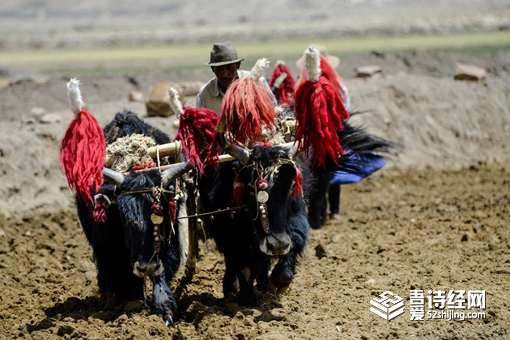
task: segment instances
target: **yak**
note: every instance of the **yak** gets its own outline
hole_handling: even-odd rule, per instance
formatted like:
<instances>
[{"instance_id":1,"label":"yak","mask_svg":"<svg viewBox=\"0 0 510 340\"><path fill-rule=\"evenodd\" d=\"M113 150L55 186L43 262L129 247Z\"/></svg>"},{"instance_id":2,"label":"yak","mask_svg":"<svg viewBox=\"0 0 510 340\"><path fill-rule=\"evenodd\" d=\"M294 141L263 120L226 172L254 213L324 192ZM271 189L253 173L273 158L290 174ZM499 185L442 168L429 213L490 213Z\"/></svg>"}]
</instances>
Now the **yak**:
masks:
<instances>
[{"instance_id":1,"label":"yak","mask_svg":"<svg viewBox=\"0 0 510 340\"><path fill-rule=\"evenodd\" d=\"M118 302L144 298L144 279L150 278L153 284L151 308L168 324L172 324L177 305L169 284L180 264L181 247L180 234L185 224L176 218L186 207L186 191L177 187L175 179L187 170L187 166L179 163L162 172L156 169L139 172L132 171L126 175L109 169L103 170L105 182L94 195L94 207L81 196L77 194L76 201L79 218L87 239L92 248L97 268L97 283L102 294L113 298ZM122 137L137 133L152 137L158 145L171 141L166 134L144 122L134 113L128 111L118 113L104 129L105 140L109 144Z\"/></svg>"},{"instance_id":2,"label":"yak","mask_svg":"<svg viewBox=\"0 0 510 340\"><path fill-rule=\"evenodd\" d=\"M305 247L309 230L304 199L301 190L301 177L300 170L292 159L293 151L285 147L256 146L251 149L227 142L224 138L220 138L225 151L235 157L237 161L208 168L199 183L202 207L205 211L218 212L205 219L205 226L214 239L219 251L223 253L225 262L225 271L223 281L223 293L225 298L232 298L236 296L239 304L247 306L258 305L259 299L254 286L255 281L259 291L267 290L270 282L277 288L286 288L291 282L296 272L297 259ZM269 275L272 258L278 262Z\"/></svg>"}]
</instances>

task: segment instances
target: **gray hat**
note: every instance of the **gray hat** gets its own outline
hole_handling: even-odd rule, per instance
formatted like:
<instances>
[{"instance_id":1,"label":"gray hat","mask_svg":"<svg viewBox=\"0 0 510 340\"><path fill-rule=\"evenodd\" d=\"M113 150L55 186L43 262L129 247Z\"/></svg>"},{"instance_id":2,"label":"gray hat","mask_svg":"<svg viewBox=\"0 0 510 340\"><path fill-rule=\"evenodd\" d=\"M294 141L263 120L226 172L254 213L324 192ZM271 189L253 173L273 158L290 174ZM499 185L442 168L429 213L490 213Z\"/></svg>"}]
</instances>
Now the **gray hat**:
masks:
<instances>
[{"instance_id":1,"label":"gray hat","mask_svg":"<svg viewBox=\"0 0 510 340\"><path fill-rule=\"evenodd\" d=\"M210 53L210 60L207 66L221 66L240 62L244 60L244 58L239 58L235 49L230 43L224 42L226 43L215 43Z\"/></svg>"}]
</instances>

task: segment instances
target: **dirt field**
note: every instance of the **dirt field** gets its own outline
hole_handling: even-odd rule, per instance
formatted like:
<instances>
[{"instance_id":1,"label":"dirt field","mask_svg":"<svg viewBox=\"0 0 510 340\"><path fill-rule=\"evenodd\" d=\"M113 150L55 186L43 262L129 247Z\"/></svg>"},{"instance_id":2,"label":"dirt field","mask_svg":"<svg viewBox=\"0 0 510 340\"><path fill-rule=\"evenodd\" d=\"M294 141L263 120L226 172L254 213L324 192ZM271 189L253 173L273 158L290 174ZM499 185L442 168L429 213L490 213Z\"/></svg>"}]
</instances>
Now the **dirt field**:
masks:
<instances>
[{"instance_id":1,"label":"dirt field","mask_svg":"<svg viewBox=\"0 0 510 340\"><path fill-rule=\"evenodd\" d=\"M290 289L278 298L270 293L260 308L248 309L224 303L221 298L222 260L214 250L202 247L203 257L199 263L198 272L180 301L181 315L175 327L166 328L157 316L150 315L138 305L107 309L98 298L94 267L89 248L73 213L48 214L20 219L14 217L0 222L3 234L0 239L1 289L0 332L4 338L18 337L44 339L62 336L66 338L109 339L171 338L199 338L324 339L352 337L365 339L400 338L484 339L509 337L510 311L510 229L510 167L501 165L481 165L458 171L391 171L374 177L359 185L344 188L342 205L343 215L339 223L329 223L324 229L312 232L308 249L299 266L299 274ZM412 288L428 290L487 290L486 319L455 321L440 320L409 321L409 312L388 322L369 312L369 300L387 289L407 299Z\"/></svg>"}]
</instances>

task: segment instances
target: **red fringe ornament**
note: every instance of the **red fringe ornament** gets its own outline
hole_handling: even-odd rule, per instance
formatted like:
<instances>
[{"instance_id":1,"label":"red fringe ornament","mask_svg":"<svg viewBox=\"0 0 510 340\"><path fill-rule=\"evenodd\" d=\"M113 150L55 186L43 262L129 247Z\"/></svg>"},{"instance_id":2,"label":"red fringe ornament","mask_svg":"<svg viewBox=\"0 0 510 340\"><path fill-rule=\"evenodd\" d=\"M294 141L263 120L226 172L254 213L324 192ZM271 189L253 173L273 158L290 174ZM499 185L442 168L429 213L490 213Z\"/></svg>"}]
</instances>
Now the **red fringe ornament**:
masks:
<instances>
[{"instance_id":1,"label":"red fringe ornament","mask_svg":"<svg viewBox=\"0 0 510 340\"><path fill-rule=\"evenodd\" d=\"M98 224L105 224L107 220L107 212L108 204L105 200L101 200L95 203L92 215L93 217L93 221Z\"/></svg>"},{"instance_id":2,"label":"red fringe ornament","mask_svg":"<svg viewBox=\"0 0 510 340\"><path fill-rule=\"evenodd\" d=\"M320 167L325 165L327 156L334 164L338 164L338 158L343 152L337 132L343 130L343 121L349 117L336 86L329 81L322 75L317 82L306 81L301 83L296 92L296 108L295 106L297 124L296 129L296 140L299 140L299 149L308 154L311 148L313 153L312 157L313 163Z\"/></svg>"},{"instance_id":3,"label":"red fringe ornament","mask_svg":"<svg viewBox=\"0 0 510 340\"><path fill-rule=\"evenodd\" d=\"M342 78L335 70L331 65L326 57L321 54L320 61L321 75L330 81L337 89L341 96L344 105L348 98L348 92L346 87Z\"/></svg>"},{"instance_id":4,"label":"red fringe ornament","mask_svg":"<svg viewBox=\"0 0 510 340\"><path fill-rule=\"evenodd\" d=\"M249 77L236 80L232 83L226 93L223 100L221 121L224 123L226 135L230 142L238 142L242 144L249 145L262 138L263 128L275 129L275 112L272 101L267 91L258 84L258 82Z\"/></svg>"},{"instance_id":5,"label":"red fringe ornament","mask_svg":"<svg viewBox=\"0 0 510 340\"><path fill-rule=\"evenodd\" d=\"M148 169L152 168L156 166L156 163L152 160L148 160L148 161L142 164L135 165L131 166L130 170L135 171L141 170Z\"/></svg>"},{"instance_id":6,"label":"red fringe ornament","mask_svg":"<svg viewBox=\"0 0 510 340\"><path fill-rule=\"evenodd\" d=\"M283 74L288 74L277 90L276 96L279 104L287 106L292 106L294 103L294 93L295 81L292 75L290 68L286 65L282 63L278 63L274 69L269 83L270 87L273 88L275 81Z\"/></svg>"},{"instance_id":7,"label":"red fringe ornament","mask_svg":"<svg viewBox=\"0 0 510 340\"><path fill-rule=\"evenodd\" d=\"M216 138L216 128L219 121L218 115L215 111L205 108L199 108L185 107L184 112L180 115L179 128L177 134L176 139L181 141L183 151L187 160L202 173L206 162L210 158L214 158L218 152L214 142Z\"/></svg>"},{"instance_id":8,"label":"red fringe ornament","mask_svg":"<svg viewBox=\"0 0 510 340\"><path fill-rule=\"evenodd\" d=\"M299 197L303 195L303 177L302 173L299 168L296 167L296 174L294 180L294 185L292 193L292 197L295 198Z\"/></svg>"},{"instance_id":9,"label":"red fringe ornament","mask_svg":"<svg viewBox=\"0 0 510 340\"><path fill-rule=\"evenodd\" d=\"M60 161L61 167L67 179L69 186L74 190L85 200L92 204L93 201L91 192L96 192L103 183L103 178L102 171L104 166L106 147L103 131L99 124L89 111L83 109L79 111L71 122L65 134L60 147Z\"/></svg>"},{"instance_id":10,"label":"red fringe ornament","mask_svg":"<svg viewBox=\"0 0 510 340\"><path fill-rule=\"evenodd\" d=\"M170 223L174 223L176 218L177 204L175 200L172 200L168 201L168 211Z\"/></svg>"},{"instance_id":11,"label":"red fringe ornament","mask_svg":"<svg viewBox=\"0 0 510 340\"><path fill-rule=\"evenodd\" d=\"M326 78L327 80L331 82L340 95L344 105L348 98L348 91L342 78L335 70L328 60L325 56L321 55L320 60L321 76ZM306 69L302 68L300 75L300 81L298 82L297 89L303 84L307 82L307 76Z\"/></svg>"}]
</instances>

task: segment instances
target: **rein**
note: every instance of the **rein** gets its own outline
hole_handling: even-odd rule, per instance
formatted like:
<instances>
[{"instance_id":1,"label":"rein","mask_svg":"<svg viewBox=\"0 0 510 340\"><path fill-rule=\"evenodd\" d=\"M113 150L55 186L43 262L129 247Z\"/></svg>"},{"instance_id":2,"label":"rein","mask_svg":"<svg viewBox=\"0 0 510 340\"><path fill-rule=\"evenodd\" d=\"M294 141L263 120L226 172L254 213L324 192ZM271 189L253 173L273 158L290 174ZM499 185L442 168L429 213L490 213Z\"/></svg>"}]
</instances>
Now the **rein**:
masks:
<instances>
[{"instance_id":1,"label":"rein","mask_svg":"<svg viewBox=\"0 0 510 340\"><path fill-rule=\"evenodd\" d=\"M243 206L239 206L231 208L220 209L209 212L201 213L185 216L177 217L177 219L196 218L204 216L208 216L217 214L222 213L236 211L244 209L247 206L245 205L241 205Z\"/></svg>"}]
</instances>

